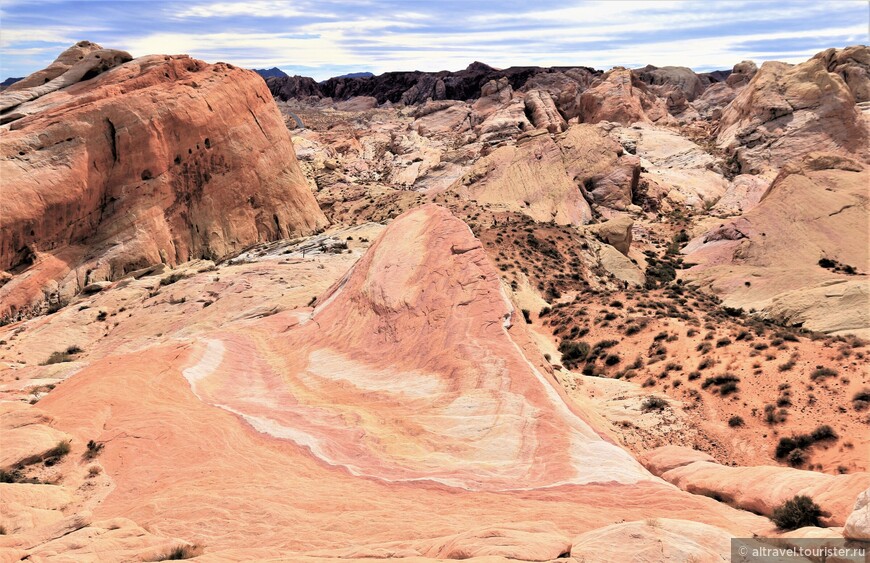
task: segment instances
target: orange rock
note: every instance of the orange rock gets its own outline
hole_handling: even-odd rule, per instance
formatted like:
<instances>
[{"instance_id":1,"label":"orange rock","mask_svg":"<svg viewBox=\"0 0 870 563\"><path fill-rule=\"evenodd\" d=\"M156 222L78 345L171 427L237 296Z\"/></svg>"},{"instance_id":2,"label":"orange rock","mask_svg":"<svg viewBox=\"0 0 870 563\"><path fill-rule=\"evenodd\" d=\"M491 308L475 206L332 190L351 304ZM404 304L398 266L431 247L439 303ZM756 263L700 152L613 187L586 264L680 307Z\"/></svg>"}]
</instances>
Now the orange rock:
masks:
<instances>
[{"instance_id":1,"label":"orange rock","mask_svg":"<svg viewBox=\"0 0 870 563\"><path fill-rule=\"evenodd\" d=\"M779 62L766 62L748 84L722 112L717 139L719 146L733 152L741 165L741 172L759 173L769 169L779 169L788 161L813 151L866 154L868 134L867 129L855 104L855 98L841 77L829 71L821 58L814 58L795 66Z\"/></svg>"},{"instance_id":2,"label":"orange rock","mask_svg":"<svg viewBox=\"0 0 870 563\"><path fill-rule=\"evenodd\" d=\"M14 110L32 114L12 122L0 141L1 168L4 186L12 186L0 203L0 268L16 272L26 269L40 252L55 254L78 245L88 256L65 264L75 273L54 270L41 280L41 260L29 267L29 278L40 278L42 288L52 281L75 288L100 280L113 279L146 265L163 262L173 265L195 258L220 258L257 242L311 233L327 224L298 168L289 134L264 82L254 73L221 63L210 65L186 56L147 56L19 106ZM42 292L14 279L5 285L1 315L9 315L43 299Z\"/></svg>"},{"instance_id":3,"label":"orange rock","mask_svg":"<svg viewBox=\"0 0 870 563\"><path fill-rule=\"evenodd\" d=\"M204 545L208 552L259 546L260 552L342 554L355 545L357 554L383 552L388 541L401 556L473 553L544 557L559 555L570 537L619 520L653 517L696 519L740 535L769 529L768 521L705 498L684 493L646 472L628 453L601 436L565 394L504 294L497 272L466 225L441 207L427 205L404 214L393 222L353 268L318 299L316 308L287 311L258 319L242 318L219 328L201 329L149 348L113 354L91 363L40 401L40 406L79 441L94 439L106 443L99 459L116 486L94 510L95 519L124 516L151 530ZM505 543L498 546L476 530L504 530Z\"/></svg>"},{"instance_id":4,"label":"orange rock","mask_svg":"<svg viewBox=\"0 0 870 563\"><path fill-rule=\"evenodd\" d=\"M582 121L588 123L597 123L601 121L612 121L627 125L636 122L667 122L672 119L667 110L665 102L656 97L639 78L634 77L631 71L621 67L616 67L607 73L580 96L581 116Z\"/></svg>"}]
</instances>

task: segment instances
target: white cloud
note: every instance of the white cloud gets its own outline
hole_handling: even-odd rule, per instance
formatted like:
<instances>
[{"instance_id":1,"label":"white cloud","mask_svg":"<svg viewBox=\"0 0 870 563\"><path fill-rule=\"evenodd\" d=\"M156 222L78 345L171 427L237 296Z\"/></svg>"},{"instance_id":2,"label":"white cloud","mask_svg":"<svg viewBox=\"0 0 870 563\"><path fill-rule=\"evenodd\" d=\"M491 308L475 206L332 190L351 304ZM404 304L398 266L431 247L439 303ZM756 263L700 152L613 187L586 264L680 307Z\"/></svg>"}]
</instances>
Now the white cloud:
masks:
<instances>
[{"instance_id":1,"label":"white cloud","mask_svg":"<svg viewBox=\"0 0 870 563\"><path fill-rule=\"evenodd\" d=\"M312 11L303 11L298 9L299 3L276 0L251 0L242 2L218 2L207 4L196 4L188 6L173 13L173 17L184 18L204 18L241 16L265 18L290 18L305 15L314 15L323 16L323 14Z\"/></svg>"}]
</instances>

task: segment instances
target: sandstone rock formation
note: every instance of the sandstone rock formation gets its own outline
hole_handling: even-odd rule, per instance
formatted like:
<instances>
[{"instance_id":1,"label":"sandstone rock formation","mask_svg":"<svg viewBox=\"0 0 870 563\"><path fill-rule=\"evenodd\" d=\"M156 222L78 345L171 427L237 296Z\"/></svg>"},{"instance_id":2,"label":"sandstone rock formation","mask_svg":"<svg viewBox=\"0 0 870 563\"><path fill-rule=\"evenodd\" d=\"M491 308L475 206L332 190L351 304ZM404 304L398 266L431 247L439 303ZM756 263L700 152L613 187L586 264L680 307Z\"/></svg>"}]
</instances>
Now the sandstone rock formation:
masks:
<instances>
[{"instance_id":1,"label":"sandstone rock formation","mask_svg":"<svg viewBox=\"0 0 870 563\"><path fill-rule=\"evenodd\" d=\"M552 133L564 132L567 128L567 124L563 117L560 115L552 98L549 94L540 90L533 90L526 93L524 100L526 110L530 115L530 119L533 125L537 128L543 128Z\"/></svg>"},{"instance_id":2,"label":"sandstone rock formation","mask_svg":"<svg viewBox=\"0 0 870 563\"><path fill-rule=\"evenodd\" d=\"M583 91L590 86L600 72L581 67L548 72L538 73L531 77L522 87L523 91L540 90L547 91L555 101L557 108L564 119L568 120L578 117L580 113L580 98Z\"/></svg>"},{"instance_id":3,"label":"sandstone rock formation","mask_svg":"<svg viewBox=\"0 0 870 563\"><path fill-rule=\"evenodd\" d=\"M770 168L778 169L790 160L812 151L822 151L848 153L866 153L868 131L855 105L855 98L840 76L828 71L822 59L816 58L795 66L776 62L765 63L749 83L723 111L717 137L718 144L734 154L743 172L758 173Z\"/></svg>"},{"instance_id":4,"label":"sandstone rock formation","mask_svg":"<svg viewBox=\"0 0 870 563\"><path fill-rule=\"evenodd\" d=\"M472 169L454 188L467 197L483 204L488 204L501 208L521 212L539 221L554 221L560 224L584 224L591 218L591 210L582 195L568 169L569 165L558 143L545 134L531 138L516 146L503 146L477 162Z\"/></svg>"},{"instance_id":5,"label":"sandstone rock formation","mask_svg":"<svg viewBox=\"0 0 870 563\"><path fill-rule=\"evenodd\" d=\"M735 65L726 80L727 85L735 89L739 88L748 84L750 80L754 77L758 70L757 65L752 61L743 61Z\"/></svg>"},{"instance_id":6,"label":"sandstone rock formation","mask_svg":"<svg viewBox=\"0 0 870 563\"><path fill-rule=\"evenodd\" d=\"M859 494L856 500L852 511L845 522L843 533L846 538L865 541L870 540L870 488Z\"/></svg>"},{"instance_id":7,"label":"sandstone rock formation","mask_svg":"<svg viewBox=\"0 0 870 563\"><path fill-rule=\"evenodd\" d=\"M283 100L302 97L313 96L343 100L356 96L370 96L376 98L379 104L390 103L421 104L427 101L452 100L467 101L477 99L481 94L481 88L490 81L504 79L517 91L528 84L530 89L542 87L554 94L546 85L559 84L572 84L575 92L562 100L570 105L569 98L576 98L576 89L584 89L591 77L601 73L588 67L568 68L515 67L500 70L479 62L474 62L461 71L420 72L388 72L374 77L336 77L319 84L310 79L301 77L271 78L267 81L273 94Z\"/></svg>"},{"instance_id":8,"label":"sandstone rock formation","mask_svg":"<svg viewBox=\"0 0 870 563\"><path fill-rule=\"evenodd\" d=\"M296 164L289 134L263 82L256 74L224 64L210 65L188 57L148 56L98 75L16 107L14 111L32 115L11 122L0 141L3 183L16 189L5 192L0 211L0 269L19 273L3 287L1 316L26 312L50 295L64 300L91 282L118 278L135 269L162 262L172 265L195 258L220 258L256 242L312 232L326 224ZM54 80L58 81L77 70L77 65ZM29 92L23 88L3 96Z\"/></svg>"},{"instance_id":9,"label":"sandstone rock formation","mask_svg":"<svg viewBox=\"0 0 870 563\"><path fill-rule=\"evenodd\" d=\"M597 123L601 121L612 121L626 125L636 122L667 122L670 117L664 102L651 93L645 84L633 76L631 71L623 68L617 67L606 73L581 95L580 101L582 122Z\"/></svg>"},{"instance_id":10,"label":"sandstone rock formation","mask_svg":"<svg viewBox=\"0 0 870 563\"><path fill-rule=\"evenodd\" d=\"M650 65L640 69L633 70L632 73L649 86L664 87L663 92L673 89L680 90L687 101L692 101L703 93L706 85L696 73L687 67L676 67L672 66L656 67Z\"/></svg>"},{"instance_id":11,"label":"sandstone rock formation","mask_svg":"<svg viewBox=\"0 0 870 563\"><path fill-rule=\"evenodd\" d=\"M628 255L632 239L632 226L635 222L628 216L623 215L602 223L587 226L586 229L594 234L603 241L619 250L623 255Z\"/></svg>"},{"instance_id":12,"label":"sandstone rock formation","mask_svg":"<svg viewBox=\"0 0 870 563\"><path fill-rule=\"evenodd\" d=\"M838 49L830 48L818 54L813 58L822 61L829 72L835 73L841 76L857 102L863 102L870 101L870 47L862 45Z\"/></svg>"},{"instance_id":13,"label":"sandstone rock formation","mask_svg":"<svg viewBox=\"0 0 870 563\"><path fill-rule=\"evenodd\" d=\"M37 86L41 86L63 74L71 68L82 61L92 53L103 49L100 45L87 41L80 41L66 50L58 56L52 64L45 68L15 82L7 87L7 91L11 92L13 91L27 89Z\"/></svg>"},{"instance_id":14,"label":"sandstone rock formation","mask_svg":"<svg viewBox=\"0 0 870 563\"><path fill-rule=\"evenodd\" d=\"M310 307L256 314L256 301L236 294L246 282L230 272L269 272L244 258L238 266L222 266L219 283L212 272L187 274L219 292L219 300L207 309L193 302L176 304L188 280L167 286L147 303L147 277L89 296L94 308L116 308L125 302L140 315L136 320L119 319L126 327L94 343L87 366L39 401L39 408L52 417L56 428L74 436L68 467L77 468L88 438L106 443L98 459L113 491L94 506L90 529L123 514L145 528L198 543L216 557L235 552L235 559L339 556L456 557L465 554L547 559L573 551L571 538L626 519L689 517L735 535L769 530L767 520L678 490L651 476L621 448L599 435L583 411L565 395L504 292L496 270L466 225L441 207L422 206L395 220L345 276L322 260L325 270L276 248L283 264L272 269L272 276L330 271L339 279ZM285 286L253 275L251 283L274 293L290 290L303 305L315 284ZM174 331L140 348L129 340L152 329ZM70 321L88 312L72 306L58 314ZM44 553L49 543L28 543L24 553ZM69 550L79 534L54 547ZM12 540L34 542L36 536L15 534ZM637 547L657 544L650 538L637 541ZM96 542L80 548L83 552L107 544ZM72 321L66 330L83 330ZM39 338L41 330L21 338ZM73 511L63 517L87 516Z\"/></svg>"},{"instance_id":15,"label":"sandstone rock formation","mask_svg":"<svg viewBox=\"0 0 870 563\"><path fill-rule=\"evenodd\" d=\"M843 526L853 509L853 498L870 486L870 474L831 475L783 467L766 466L748 467L732 467L720 465L692 454L684 454L673 448L653 450L647 454L646 463L648 468L657 468L661 477L683 489L698 494L716 495L732 505L761 514L771 515L776 507L797 495L806 495L813 499L822 509L822 522L829 526Z\"/></svg>"},{"instance_id":16,"label":"sandstone rock formation","mask_svg":"<svg viewBox=\"0 0 870 563\"><path fill-rule=\"evenodd\" d=\"M133 59L127 52L105 49L96 49L83 56L83 58L73 64L60 75L50 80L47 79L59 68L58 61L53 62L54 67L35 73L37 79L44 75L47 80L44 84L18 88L13 91L6 91L0 94L0 123L6 123L19 119L28 113L40 110L36 108L30 110L18 107L22 104L50 93L73 85L79 82L90 78ZM27 82L31 82L33 77L28 77ZM66 59L68 53L60 57ZM99 47L94 44L89 44L94 47Z\"/></svg>"},{"instance_id":17,"label":"sandstone rock formation","mask_svg":"<svg viewBox=\"0 0 870 563\"><path fill-rule=\"evenodd\" d=\"M856 274L863 274L867 267L868 207L867 185L870 180L866 166L853 159L822 153L813 153L785 168L756 207L739 217L725 222L692 241L684 250L688 262L698 265L689 271L689 277L711 283L715 290L725 295L726 304L747 309L766 310L787 322L826 332L856 331L865 333L868 328L867 308L860 305L867 293L863 275L851 275L823 267L818 261L825 258L853 267ZM751 275L753 283L745 284Z\"/></svg>"}]
</instances>

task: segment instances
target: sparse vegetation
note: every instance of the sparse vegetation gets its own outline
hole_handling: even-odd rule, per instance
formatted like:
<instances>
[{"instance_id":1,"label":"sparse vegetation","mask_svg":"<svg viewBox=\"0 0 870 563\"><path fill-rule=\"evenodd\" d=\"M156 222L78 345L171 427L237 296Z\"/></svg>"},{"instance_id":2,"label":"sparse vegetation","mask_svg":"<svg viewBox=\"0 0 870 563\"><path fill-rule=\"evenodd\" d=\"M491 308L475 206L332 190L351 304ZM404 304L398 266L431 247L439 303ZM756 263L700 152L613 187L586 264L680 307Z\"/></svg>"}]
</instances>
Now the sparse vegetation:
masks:
<instances>
[{"instance_id":1,"label":"sparse vegetation","mask_svg":"<svg viewBox=\"0 0 870 563\"><path fill-rule=\"evenodd\" d=\"M57 351L52 353L47 360L39 365L50 365L67 362L71 362L75 360L74 356L79 355L83 350L79 347L74 345L69 347L64 351Z\"/></svg>"},{"instance_id":2,"label":"sparse vegetation","mask_svg":"<svg viewBox=\"0 0 870 563\"><path fill-rule=\"evenodd\" d=\"M829 377L834 377L838 375L838 371L834 369L826 367L817 366L815 370L810 374L810 378L814 381L821 380L825 379Z\"/></svg>"},{"instance_id":3,"label":"sparse vegetation","mask_svg":"<svg viewBox=\"0 0 870 563\"><path fill-rule=\"evenodd\" d=\"M569 370L577 366L587 358L591 350L588 343L580 341L566 340L561 340L558 350L562 355L562 362Z\"/></svg>"},{"instance_id":4,"label":"sparse vegetation","mask_svg":"<svg viewBox=\"0 0 870 563\"><path fill-rule=\"evenodd\" d=\"M105 444L97 442L93 440L89 440L87 444L87 448L84 456L88 459L92 459L98 455L102 450Z\"/></svg>"},{"instance_id":5,"label":"sparse vegetation","mask_svg":"<svg viewBox=\"0 0 870 563\"><path fill-rule=\"evenodd\" d=\"M820 526L821 509L810 497L803 495L797 495L774 509L771 518L780 529L787 530L793 530L807 526Z\"/></svg>"},{"instance_id":6,"label":"sparse vegetation","mask_svg":"<svg viewBox=\"0 0 870 563\"><path fill-rule=\"evenodd\" d=\"M641 411L645 413L653 411L662 411L669 406L668 401L663 398L655 396L649 396L641 405Z\"/></svg>"},{"instance_id":7,"label":"sparse vegetation","mask_svg":"<svg viewBox=\"0 0 870 563\"><path fill-rule=\"evenodd\" d=\"M853 395L852 403L854 410L858 411L862 411L870 407L870 388L865 388Z\"/></svg>"},{"instance_id":8,"label":"sparse vegetation","mask_svg":"<svg viewBox=\"0 0 870 563\"><path fill-rule=\"evenodd\" d=\"M742 417L736 415L729 418L728 422L729 426L733 428L745 426L745 423Z\"/></svg>"},{"instance_id":9,"label":"sparse vegetation","mask_svg":"<svg viewBox=\"0 0 870 563\"><path fill-rule=\"evenodd\" d=\"M179 546L174 548L167 553L154 560L154 561L183 560L190 559L199 555L199 550L197 546L183 545L185 546Z\"/></svg>"}]
</instances>

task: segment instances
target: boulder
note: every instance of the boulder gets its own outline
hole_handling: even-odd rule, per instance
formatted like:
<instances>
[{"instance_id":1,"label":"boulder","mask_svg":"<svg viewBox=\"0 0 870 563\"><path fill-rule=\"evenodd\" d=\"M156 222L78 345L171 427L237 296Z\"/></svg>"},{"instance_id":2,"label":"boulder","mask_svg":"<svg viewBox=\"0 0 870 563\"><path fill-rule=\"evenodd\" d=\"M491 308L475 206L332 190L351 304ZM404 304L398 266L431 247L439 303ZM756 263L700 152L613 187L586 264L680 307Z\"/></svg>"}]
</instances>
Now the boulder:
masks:
<instances>
[{"instance_id":1,"label":"boulder","mask_svg":"<svg viewBox=\"0 0 870 563\"><path fill-rule=\"evenodd\" d=\"M733 68L731 73L726 79L726 84L732 88L737 89L748 84L750 80L754 77L758 70L756 65L753 61L747 60L736 64Z\"/></svg>"},{"instance_id":2,"label":"boulder","mask_svg":"<svg viewBox=\"0 0 870 563\"><path fill-rule=\"evenodd\" d=\"M855 502L853 510L847 519L844 526L843 533L845 538L864 541L870 541L870 488L860 493Z\"/></svg>"},{"instance_id":3,"label":"boulder","mask_svg":"<svg viewBox=\"0 0 870 563\"><path fill-rule=\"evenodd\" d=\"M586 230L596 235L599 239L615 248L625 255L628 255L632 239L632 227L635 221L627 215L622 215L601 223L586 226Z\"/></svg>"}]
</instances>

